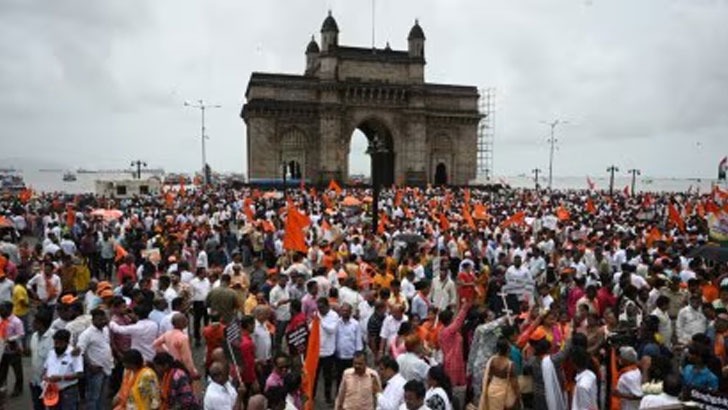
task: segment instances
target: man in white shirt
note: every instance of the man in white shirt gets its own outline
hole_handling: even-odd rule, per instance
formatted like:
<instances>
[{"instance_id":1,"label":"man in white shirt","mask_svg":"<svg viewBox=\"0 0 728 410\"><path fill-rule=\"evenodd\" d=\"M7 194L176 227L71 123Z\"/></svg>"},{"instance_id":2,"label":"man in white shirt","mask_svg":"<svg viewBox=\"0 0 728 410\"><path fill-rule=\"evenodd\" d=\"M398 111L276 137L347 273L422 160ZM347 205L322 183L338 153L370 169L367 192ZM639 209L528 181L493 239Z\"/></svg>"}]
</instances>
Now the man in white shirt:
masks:
<instances>
[{"instance_id":1,"label":"man in white shirt","mask_svg":"<svg viewBox=\"0 0 728 410\"><path fill-rule=\"evenodd\" d=\"M347 303L343 303L340 308L340 319L336 334L336 348L335 352L336 358L336 380L340 380L345 370L352 367L355 353L363 350L363 339L360 326L357 320L352 318L352 306Z\"/></svg>"},{"instance_id":2,"label":"man in white shirt","mask_svg":"<svg viewBox=\"0 0 728 410\"><path fill-rule=\"evenodd\" d=\"M285 274L278 274L277 284L270 290L270 304L275 313L276 323L275 346L280 347L287 326L291 319L290 306L290 295L287 288L288 278Z\"/></svg>"},{"instance_id":3,"label":"man in white shirt","mask_svg":"<svg viewBox=\"0 0 728 410\"><path fill-rule=\"evenodd\" d=\"M384 319L380 333L379 357L383 356L385 352L385 348L392 338L396 337L398 331L401 323L408 321L408 317L403 313L404 311L402 306L397 305L390 308L390 314Z\"/></svg>"},{"instance_id":4,"label":"man in white shirt","mask_svg":"<svg viewBox=\"0 0 728 410\"><path fill-rule=\"evenodd\" d=\"M407 337L405 340L405 344L406 352L399 355L396 359L399 366L399 373L407 380L418 380L422 382L426 381L430 367L420 356L422 345L421 340L417 337Z\"/></svg>"},{"instance_id":5,"label":"man in white shirt","mask_svg":"<svg viewBox=\"0 0 728 410\"><path fill-rule=\"evenodd\" d=\"M52 338L55 332L50 329L52 318L52 312L44 310L39 310L35 315L33 322L33 327L35 331L31 337L30 342L31 361L30 378L30 387L34 408L44 408L40 397L42 389L41 384L46 360L51 350L53 349L54 343Z\"/></svg>"},{"instance_id":6,"label":"man in white shirt","mask_svg":"<svg viewBox=\"0 0 728 410\"><path fill-rule=\"evenodd\" d=\"M404 402L404 387L406 381L399 372L399 365L394 359L388 356L384 356L379 362L379 374L383 383L386 383L384 390L377 394L376 410L397 410Z\"/></svg>"},{"instance_id":7,"label":"man in white shirt","mask_svg":"<svg viewBox=\"0 0 728 410\"><path fill-rule=\"evenodd\" d=\"M14 285L13 281L6 277L5 271L0 271L0 303L8 302L12 302L12 293Z\"/></svg>"},{"instance_id":8,"label":"man in white shirt","mask_svg":"<svg viewBox=\"0 0 728 410\"><path fill-rule=\"evenodd\" d=\"M678 398L683 390L683 384L679 375L674 373L666 376L663 382L663 392L657 395L647 395L642 398L639 408L641 410L656 409L660 409L672 406L676 406L674 408L682 408L677 406L681 406L682 402Z\"/></svg>"},{"instance_id":9,"label":"man in white shirt","mask_svg":"<svg viewBox=\"0 0 728 410\"><path fill-rule=\"evenodd\" d=\"M207 297L211 289L211 285L204 268L197 268L196 275L190 282L190 287L192 291L193 325L195 344L196 347L201 346L201 322L207 327L209 320L206 304Z\"/></svg>"},{"instance_id":10,"label":"man in white shirt","mask_svg":"<svg viewBox=\"0 0 728 410\"><path fill-rule=\"evenodd\" d=\"M355 278L348 277L344 281L342 286L339 291L339 300L340 304L349 304L353 309L353 313L355 316L358 314L358 310L359 304L363 301L363 297L354 289L356 282Z\"/></svg>"},{"instance_id":11,"label":"man in white shirt","mask_svg":"<svg viewBox=\"0 0 728 410\"><path fill-rule=\"evenodd\" d=\"M82 355L85 359L86 367L85 371L86 377L86 410L102 410L105 398L103 395L108 378L111 374L114 365L110 342L108 323L108 319L104 311L98 308L91 311L92 325L82 332L78 339L78 341L74 355Z\"/></svg>"},{"instance_id":12,"label":"man in white shirt","mask_svg":"<svg viewBox=\"0 0 728 410\"><path fill-rule=\"evenodd\" d=\"M701 296L697 295L690 296L689 305L684 307L679 311L676 323L676 330L678 343L687 346L691 341L693 336L698 333L705 333L707 326L707 320L701 310L702 300Z\"/></svg>"},{"instance_id":13,"label":"man in white shirt","mask_svg":"<svg viewBox=\"0 0 728 410\"><path fill-rule=\"evenodd\" d=\"M62 291L60 277L54 273L55 267L52 261L45 261L43 267L43 272L37 274L28 282L27 287L34 291L40 302L49 306L55 306L58 297Z\"/></svg>"},{"instance_id":14,"label":"man in white shirt","mask_svg":"<svg viewBox=\"0 0 728 410\"><path fill-rule=\"evenodd\" d=\"M597 394L598 390L596 376L589 368L590 355L583 349L572 349L571 357L576 368L577 374L575 380L576 381L573 396L571 410L598 410Z\"/></svg>"},{"instance_id":15,"label":"man in white shirt","mask_svg":"<svg viewBox=\"0 0 728 410\"><path fill-rule=\"evenodd\" d=\"M109 323L109 329L114 333L131 337L131 348L139 351L146 362L151 362L156 354L153 344L157 337L159 330L159 326L153 321L148 318L151 310L143 306L135 306L134 312L138 319L136 323L128 325L119 325L113 321Z\"/></svg>"},{"instance_id":16,"label":"man in white shirt","mask_svg":"<svg viewBox=\"0 0 728 410\"><path fill-rule=\"evenodd\" d=\"M442 269L439 274L433 278L430 294L430 299L433 305L440 311L446 310L449 307L455 307L457 304L457 295L455 283L452 280L448 274L447 269Z\"/></svg>"},{"instance_id":17,"label":"man in white shirt","mask_svg":"<svg viewBox=\"0 0 728 410\"><path fill-rule=\"evenodd\" d=\"M668 311L670 303L670 298L664 295L659 295L655 303L656 307L651 314L659 319L659 324L658 333L662 336L664 345L668 348L672 346L672 337L673 333L672 326L672 321L668 314Z\"/></svg>"},{"instance_id":18,"label":"man in white shirt","mask_svg":"<svg viewBox=\"0 0 728 410\"><path fill-rule=\"evenodd\" d=\"M84 375L83 357L72 355L72 349L69 345L70 338L70 334L66 329L57 330L53 337L53 341L54 347L49 353L44 365L44 377L45 381L56 384L59 391L59 397L58 408L67 408L72 409L77 407L79 399L78 382Z\"/></svg>"},{"instance_id":19,"label":"man in white shirt","mask_svg":"<svg viewBox=\"0 0 728 410\"><path fill-rule=\"evenodd\" d=\"M77 248L75 243L71 238L70 234L65 234L60 242L60 246L64 253L69 256L74 256L77 252Z\"/></svg>"},{"instance_id":20,"label":"man in white shirt","mask_svg":"<svg viewBox=\"0 0 728 410\"><path fill-rule=\"evenodd\" d=\"M418 380L409 380L404 386L404 404L400 406L400 410L430 410L428 406L424 402L426 394L426 388L424 383Z\"/></svg>"},{"instance_id":21,"label":"man in white shirt","mask_svg":"<svg viewBox=\"0 0 728 410\"><path fill-rule=\"evenodd\" d=\"M213 362L208 371L210 382L207 386L204 397L204 410L218 410L222 409L241 410L244 408L243 400L246 392L244 384L236 391L230 382L227 370L223 364L219 362Z\"/></svg>"},{"instance_id":22,"label":"man in white shirt","mask_svg":"<svg viewBox=\"0 0 728 410\"><path fill-rule=\"evenodd\" d=\"M333 403L332 390L332 386L335 381L334 376L336 341L337 329L340 323L340 318L338 314L330 308L328 298L322 297L317 300L318 311L320 318L320 333L321 337L319 353L320 355L316 379L319 380L319 373L323 373L324 391L325 399L328 405ZM316 386L313 394L316 394Z\"/></svg>"},{"instance_id":23,"label":"man in white shirt","mask_svg":"<svg viewBox=\"0 0 728 410\"><path fill-rule=\"evenodd\" d=\"M255 360L262 365L266 365L271 360L272 354L272 336L265 324L269 318L270 312L269 307L264 305L259 305L254 309L253 314L255 318L255 326L252 337L255 347Z\"/></svg>"},{"instance_id":24,"label":"man in white shirt","mask_svg":"<svg viewBox=\"0 0 728 410\"><path fill-rule=\"evenodd\" d=\"M523 300L522 298L526 297L529 301L532 300L534 288L534 281L529 270L526 266L522 265L522 261L520 256L514 256L513 263L507 270L505 275L506 283L502 290L509 295L515 295L519 301Z\"/></svg>"},{"instance_id":25,"label":"man in white shirt","mask_svg":"<svg viewBox=\"0 0 728 410\"><path fill-rule=\"evenodd\" d=\"M640 369L636 365L638 358L635 349L629 346L624 346L619 349L619 362L623 371L620 375L616 387L613 391L613 395L620 398L621 410L638 410L643 395L642 388L642 380Z\"/></svg>"}]
</instances>

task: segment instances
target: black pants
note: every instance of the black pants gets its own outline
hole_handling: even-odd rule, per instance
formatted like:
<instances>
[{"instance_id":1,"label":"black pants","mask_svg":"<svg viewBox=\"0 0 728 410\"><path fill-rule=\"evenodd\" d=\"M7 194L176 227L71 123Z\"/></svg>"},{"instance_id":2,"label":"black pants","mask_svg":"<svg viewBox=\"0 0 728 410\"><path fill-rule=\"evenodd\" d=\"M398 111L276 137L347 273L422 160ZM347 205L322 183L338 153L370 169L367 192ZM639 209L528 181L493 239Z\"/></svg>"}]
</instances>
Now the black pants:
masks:
<instances>
[{"instance_id":1,"label":"black pants","mask_svg":"<svg viewBox=\"0 0 728 410\"><path fill-rule=\"evenodd\" d=\"M112 258L108 259L101 259L101 271L99 275L100 280L101 279L111 279L113 271L114 264L114 260L115 259Z\"/></svg>"},{"instance_id":2,"label":"black pants","mask_svg":"<svg viewBox=\"0 0 728 410\"><path fill-rule=\"evenodd\" d=\"M352 367L353 367L353 359L346 359L336 358L336 387L340 386L344 371Z\"/></svg>"},{"instance_id":3,"label":"black pants","mask_svg":"<svg viewBox=\"0 0 728 410\"><path fill-rule=\"evenodd\" d=\"M285 334L285 330L289 322L290 321L284 321L276 320L276 331L274 339L274 346L277 351L282 351L282 341ZM291 348L289 345L289 351Z\"/></svg>"},{"instance_id":4,"label":"black pants","mask_svg":"<svg viewBox=\"0 0 728 410\"><path fill-rule=\"evenodd\" d=\"M314 387L314 398L316 395L319 377L323 373L324 391L326 402L332 402L332 388L335 364L336 359L334 355L330 355L332 356L320 357L318 365Z\"/></svg>"},{"instance_id":5,"label":"black pants","mask_svg":"<svg viewBox=\"0 0 728 410\"><path fill-rule=\"evenodd\" d=\"M109 379L108 386L108 393L112 399L116 393L120 389L123 379L124 366L120 363L117 363L112 371L112 373Z\"/></svg>"},{"instance_id":6,"label":"black pants","mask_svg":"<svg viewBox=\"0 0 728 410\"><path fill-rule=\"evenodd\" d=\"M0 362L0 386L5 386L7 381L9 367L12 367L16 379L13 392L22 392L24 385L22 363L22 358L20 353L12 352L14 353L4 353Z\"/></svg>"},{"instance_id":7,"label":"black pants","mask_svg":"<svg viewBox=\"0 0 728 410\"><path fill-rule=\"evenodd\" d=\"M204 322L205 327L209 324L209 319L206 306L204 301L193 301L193 321L194 337L196 342L199 343L201 339L201 322Z\"/></svg>"}]
</instances>

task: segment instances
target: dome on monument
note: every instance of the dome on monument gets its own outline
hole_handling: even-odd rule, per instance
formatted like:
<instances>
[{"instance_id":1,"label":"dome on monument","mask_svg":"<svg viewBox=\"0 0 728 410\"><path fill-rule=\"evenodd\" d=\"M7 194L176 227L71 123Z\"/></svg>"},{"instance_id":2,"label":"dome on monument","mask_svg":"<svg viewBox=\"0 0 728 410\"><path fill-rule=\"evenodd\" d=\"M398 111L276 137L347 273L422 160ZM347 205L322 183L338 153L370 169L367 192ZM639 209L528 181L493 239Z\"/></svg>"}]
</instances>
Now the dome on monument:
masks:
<instances>
[{"instance_id":1,"label":"dome on monument","mask_svg":"<svg viewBox=\"0 0 728 410\"><path fill-rule=\"evenodd\" d=\"M327 16L324 21L322 25L321 32L328 32L332 31L335 32L339 32L338 26L335 19L333 17L331 11L329 11Z\"/></svg>"},{"instance_id":2,"label":"dome on monument","mask_svg":"<svg viewBox=\"0 0 728 410\"><path fill-rule=\"evenodd\" d=\"M424 32L419 24L418 20L415 20L415 24L414 25L411 29L408 36L408 40L418 39L419 40L424 40L425 36Z\"/></svg>"},{"instance_id":3,"label":"dome on monument","mask_svg":"<svg viewBox=\"0 0 728 410\"><path fill-rule=\"evenodd\" d=\"M313 36L312 36L310 41L307 46L306 51L306 53L319 53L320 51L319 47Z\"/></svg>"}]
</instances>

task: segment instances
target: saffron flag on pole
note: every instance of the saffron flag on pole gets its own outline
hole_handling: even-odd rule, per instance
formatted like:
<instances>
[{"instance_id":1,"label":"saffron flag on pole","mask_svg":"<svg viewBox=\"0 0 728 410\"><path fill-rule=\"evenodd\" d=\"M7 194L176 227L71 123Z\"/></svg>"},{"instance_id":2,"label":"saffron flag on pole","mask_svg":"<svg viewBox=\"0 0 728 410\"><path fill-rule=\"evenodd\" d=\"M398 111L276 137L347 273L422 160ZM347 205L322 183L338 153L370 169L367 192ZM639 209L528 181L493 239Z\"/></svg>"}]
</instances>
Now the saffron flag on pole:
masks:
<instances>
[{"instance_id":1,"label":"saffron flag on pole","mask_svg":"<svg viewBox=\"0 0 728 410\"><path fill-rule=\"evenodd\" d=\"M450 229L450 224L445 214L441 213L439 215L439 221L440 227L442 231L446 231Z\"/></svg>"},{"instance_id":2,"label":"saffron flag on pole","mask_svg":"<svg viewBox=\"0 0 728 410\"><path fill-rule=\"evenodd\" d=\"M525 212L523 211L519 211L501 223L500 227L505 228L512 225L521 225L525 223Z\"/></svg>"},{"instance_id":3,"label":"saffron flag on pole","mask_svg":"<svg viewBox=\"0 0 728 410\"><path fill-rule=\"evenodd\" d=\"M668 217L669 221L678 227L681 232L685 232L685 223L679 212L672 203L668 205Z\"/></svg>"},{"instance_id":4,"label":"saffron flag on pole","mask_svg":"<svg viewBox=\"0 0 728 410\"><path fill-rule=\"evenodd\" d=\"M593 198L587 198L586 205L586 211L591 214L595 214L596 212L596 208L592 199Z\"/></svg>"},{"instance_id":5,"label":"saffron flag on pole","mask_svg":"<svg viewBox=\"0 0 728 410\"><path fill-rule=\"evenodd\" d=\"M562 205L560 205L557 210L556 212L557 218L561 221L565 221L570 219L570 214L568 210Z\"/></svg>"},{"instance_id":6,"label":"saffron flag on pole","mask_svg":"<svg viewBox=\"0 0 728 410\"><path fill-rule=\"evenodd\" d=\"M488 215L486 206L480 203L475 203L473 211L473 215L472 215L474 219L482 220L486 220L489 219L489 215Z\"/></svg>"},{"instance_id":7,"label":"saffron flag on pole","mask_svg":"<svg viewBox=\"0 0 728 410\"><path fill-rule=\"evenodd\" d=\"M304 229L307 228L310 223L310 219L304 214L299 211L293 204L289 203L287 210L287 214L283 242L284 249L291 250L304 253L308 251L308 248L305 241Z\"/></svg>"},{"instance_id":8,"label":"saffron flag on pole","mask_svg":"<svg viewBox=\"0 0 728 410\"><path fill-rule=\"evenodd\" d=\"M470 228L474 230L476 229L476 225L474 221L470 212L469 207L467 203L463 204L463 217L465 221Z\"/></svg>"},{"instance_id":9,"label":"saffron flag on pole","mask_svg":"<svg viewBox=\"0 0 728 410\"><path fill-rule=\"evenodd\" d=\"M313 410L315 401L314 396L315 392L314 389L320 353L320 318L318 314L314 314L310 330L303 369L302 385L304 393L308 399L305 403L304 410Z\"/></svg>"},{"instance_id":10,"label":"saffron flag on pole","mask_svg":"<svg viewBox=\"0 0 728 410\"><path fill-rule=\"evenodd\" d=\"M630 197L630 189L629 185L626 185L623 190L623 193L625 197Z\"/></svg>"},{"instance_id":11,"label":"saffron flag on pole","mask_svg":"<svg viewBox=\"0 0 728 410\"><path fill-rule=\"evenodd\" d=\"M336 194L337 195L341 194L342 190L342 189L337 182L333 179L331 179L329 185L328 184L328 189L329 191L333 190Z\"/></svg>"},{"instance_id":12,"label":"saffron flag on pole","mask_svg":"<svg viewBox=\"0 0 728 410\"><path fill-rule=\"evenodd\" d=\"M650 194L648 193L644 195L642 203L642 207L645 208L650 208L654 202Z\"/></svg>"},{"instance_id":13,"label":"saffron flag on pole","mask_svg":"<svg viewBox=\"0 0 728 410\"><path fill-rule=\"evenodd\" d=\"M587 176L587 183L590 191L595 189L595 183L591 180L589 176Z\"/></svg>"}]
</instances>

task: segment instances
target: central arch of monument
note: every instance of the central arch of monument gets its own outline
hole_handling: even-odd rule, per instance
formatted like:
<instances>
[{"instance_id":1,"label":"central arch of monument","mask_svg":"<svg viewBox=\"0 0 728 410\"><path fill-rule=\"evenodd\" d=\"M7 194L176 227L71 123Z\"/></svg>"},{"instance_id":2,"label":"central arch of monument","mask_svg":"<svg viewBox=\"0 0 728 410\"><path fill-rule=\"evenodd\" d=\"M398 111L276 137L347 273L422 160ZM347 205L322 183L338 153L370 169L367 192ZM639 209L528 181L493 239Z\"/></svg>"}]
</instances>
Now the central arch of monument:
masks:
<instances>
[{"instance_id":1,"label":"central arch of monument","mask_svg":"<svg viewBox=\"0 0 728 410\"><path fill-rule=\"evenodd\" d=\"M429 183L467 184L476 177L477 126L482 116L478 113L478 93L476 87L468 86L424 83L425 35L417 21L410 31L407 50L378 49L340 46L338 40L339 28L330 13L321 27L321 48L312 36L306 50L306 69L304 75L253 73L248 84L245 103L241 113L247 127L248 176L251 182L282 178L284 171L289 176L296 175L313 183L327 183L330 179L348 181L348 157L353 131L359 128L369 140L373 179L386 186L393 184L422 185Z\"/></svg>"}]
</instances>

